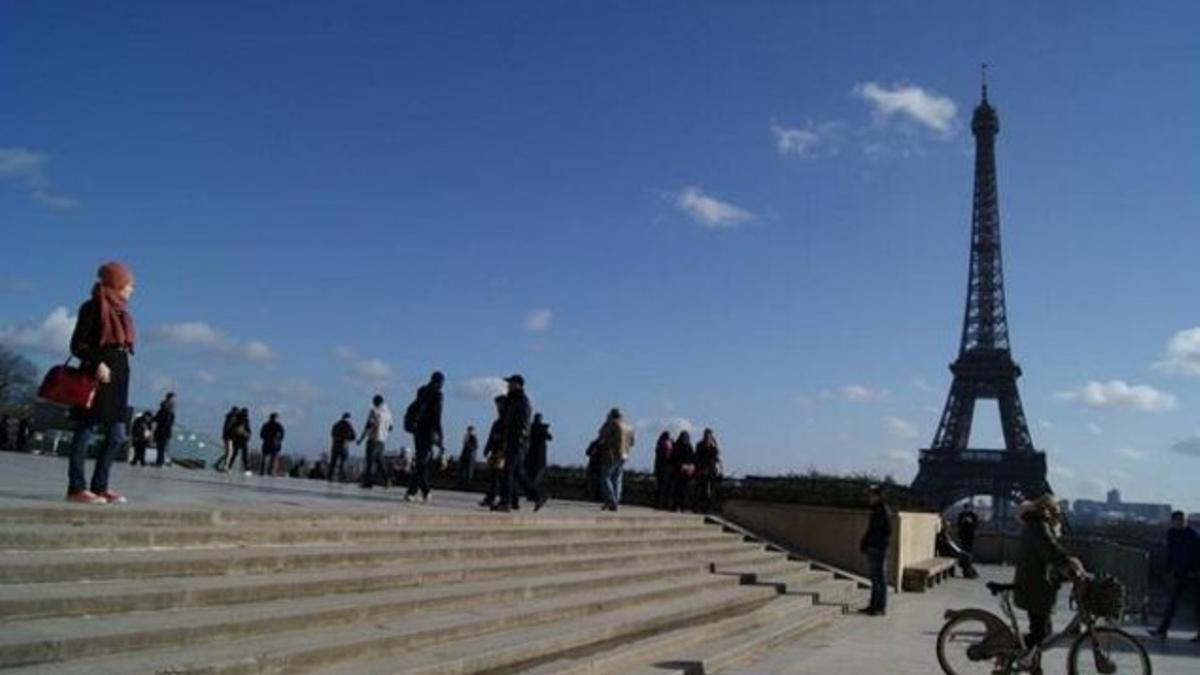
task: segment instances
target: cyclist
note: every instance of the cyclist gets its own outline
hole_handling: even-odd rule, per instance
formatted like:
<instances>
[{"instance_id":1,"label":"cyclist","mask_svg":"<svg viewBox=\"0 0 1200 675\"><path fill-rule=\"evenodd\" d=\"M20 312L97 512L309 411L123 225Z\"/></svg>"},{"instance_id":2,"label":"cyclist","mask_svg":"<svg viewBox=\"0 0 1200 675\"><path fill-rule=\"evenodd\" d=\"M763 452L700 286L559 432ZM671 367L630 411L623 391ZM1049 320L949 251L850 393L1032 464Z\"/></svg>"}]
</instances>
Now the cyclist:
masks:
<instances>
[{"instance_id":1,"label":"cyclist","mask_svg":"<svg viewBox=\"0 0 1200 675\"><path fill-rule=\"evenodd\" d=\"M1018 515L1023 527L1014 579L1014 604L1027 612L1030 631L1026 638L1027 648L1039 644L1051 633L1050 617L1057 599L1058 588L1064 579L1071 579L1084 575L1084 569L1080 560L1069 555L1060 543L1062 514L1054 495L1047 493L1036 499L1020 504Z\"/></svg>"}]
</instances>

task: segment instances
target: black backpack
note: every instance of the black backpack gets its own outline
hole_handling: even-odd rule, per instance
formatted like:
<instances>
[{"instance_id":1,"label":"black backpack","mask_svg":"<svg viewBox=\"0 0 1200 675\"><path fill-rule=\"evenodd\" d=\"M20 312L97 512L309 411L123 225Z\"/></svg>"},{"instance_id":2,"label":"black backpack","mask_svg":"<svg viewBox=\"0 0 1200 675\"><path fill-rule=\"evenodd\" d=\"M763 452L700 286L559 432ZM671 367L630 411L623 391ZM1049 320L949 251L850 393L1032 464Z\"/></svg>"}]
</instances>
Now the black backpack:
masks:
<instances>
[{"instance_id":1,"label":"black backpack","mask_svg":"<svg viewBox=\"0 0 1200 675\"><path fill-rule=\"evenodd\" d=\"M418 391L417 397L410 403L405 412L403 420L403 425L404 431L410 434L415 434L417 430L424 412L424 408L421 391Z\"/></svg>"}]
</instances>

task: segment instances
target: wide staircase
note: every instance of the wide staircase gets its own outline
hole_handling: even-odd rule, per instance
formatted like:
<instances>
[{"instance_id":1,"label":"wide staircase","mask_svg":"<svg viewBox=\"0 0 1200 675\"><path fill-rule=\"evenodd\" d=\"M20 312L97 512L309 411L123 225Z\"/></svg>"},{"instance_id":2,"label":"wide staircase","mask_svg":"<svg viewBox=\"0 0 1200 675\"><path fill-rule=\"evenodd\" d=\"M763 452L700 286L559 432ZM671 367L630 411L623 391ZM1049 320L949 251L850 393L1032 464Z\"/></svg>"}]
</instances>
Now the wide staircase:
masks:
<instances>
[{"instance_id":1,"label":"wide staircase","mask_svg":"<svg viewBox=\"0 0 1200 675\"><path fill-rule=\"evenodd\" d=\"M862 604L864 591L856 581L842 579L696 516L590 513L486 514L409 507L381 513L270 510L154 509L147 507L64 507L0 508L0 669L14 673L95 674L396 673L442 674L528 672L542 674L710 672L834 621L849 607Z\"/></svg>"}]
</instances>

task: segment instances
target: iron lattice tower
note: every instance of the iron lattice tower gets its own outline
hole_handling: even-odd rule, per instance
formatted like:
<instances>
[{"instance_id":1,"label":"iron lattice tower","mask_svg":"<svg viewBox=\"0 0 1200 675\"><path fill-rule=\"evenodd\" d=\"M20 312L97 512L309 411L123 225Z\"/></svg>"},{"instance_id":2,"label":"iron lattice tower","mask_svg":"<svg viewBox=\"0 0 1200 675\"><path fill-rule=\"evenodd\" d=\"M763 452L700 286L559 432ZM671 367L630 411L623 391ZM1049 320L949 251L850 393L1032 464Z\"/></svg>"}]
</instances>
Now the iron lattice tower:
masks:
<instances>
[{"instance_id":1,"label":"iron lattice tower","mask_svg":"<svg viewBox=\"0 0 1200 675\"><path fill-rule=\"evenodd\" d=\"M976 141L972 226L968 289L959 351L956 361L949 366L954 379L931 447L921 452L920 469L912 487L916 493L941 509L967 496L987 493L999 501L1035 497L1047 491L1045 454L1035 450L1016 385L1022 369L1011 357L1002 265L999 210L995 162L995 138L999 131L999 116L988 101L986 80L982 89L982 100L973 113L971 128ZM1005 446L1004 450L977 450L968 448L976 401L997 400Z\"/></svg>"}]
</instances>

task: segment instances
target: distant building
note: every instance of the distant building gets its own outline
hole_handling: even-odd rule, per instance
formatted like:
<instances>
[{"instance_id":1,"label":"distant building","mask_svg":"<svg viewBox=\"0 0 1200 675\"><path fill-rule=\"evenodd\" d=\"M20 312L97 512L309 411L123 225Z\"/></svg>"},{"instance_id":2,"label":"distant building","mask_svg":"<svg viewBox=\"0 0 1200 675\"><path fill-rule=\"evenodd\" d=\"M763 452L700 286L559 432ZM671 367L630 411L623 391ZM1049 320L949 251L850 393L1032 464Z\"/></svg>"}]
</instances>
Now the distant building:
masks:
<instances>
[{"instance_id":1,"label":"distant building","mask_svg":"<svg viewBox=\"0 0 1200 675\"><path fill-rule=\"evenodd\" d=\"M1119 522L1130 522L1156 524L1169 522L1173 507L1169 504L1141 503L1126 503L1122 501L1119 490L1113 489L1107 493L1105 501L1078 499L1073 502L1073 507L1069 512L1072 520L1078 524L1101 524Z\"/></svg>"}]
</instances>

